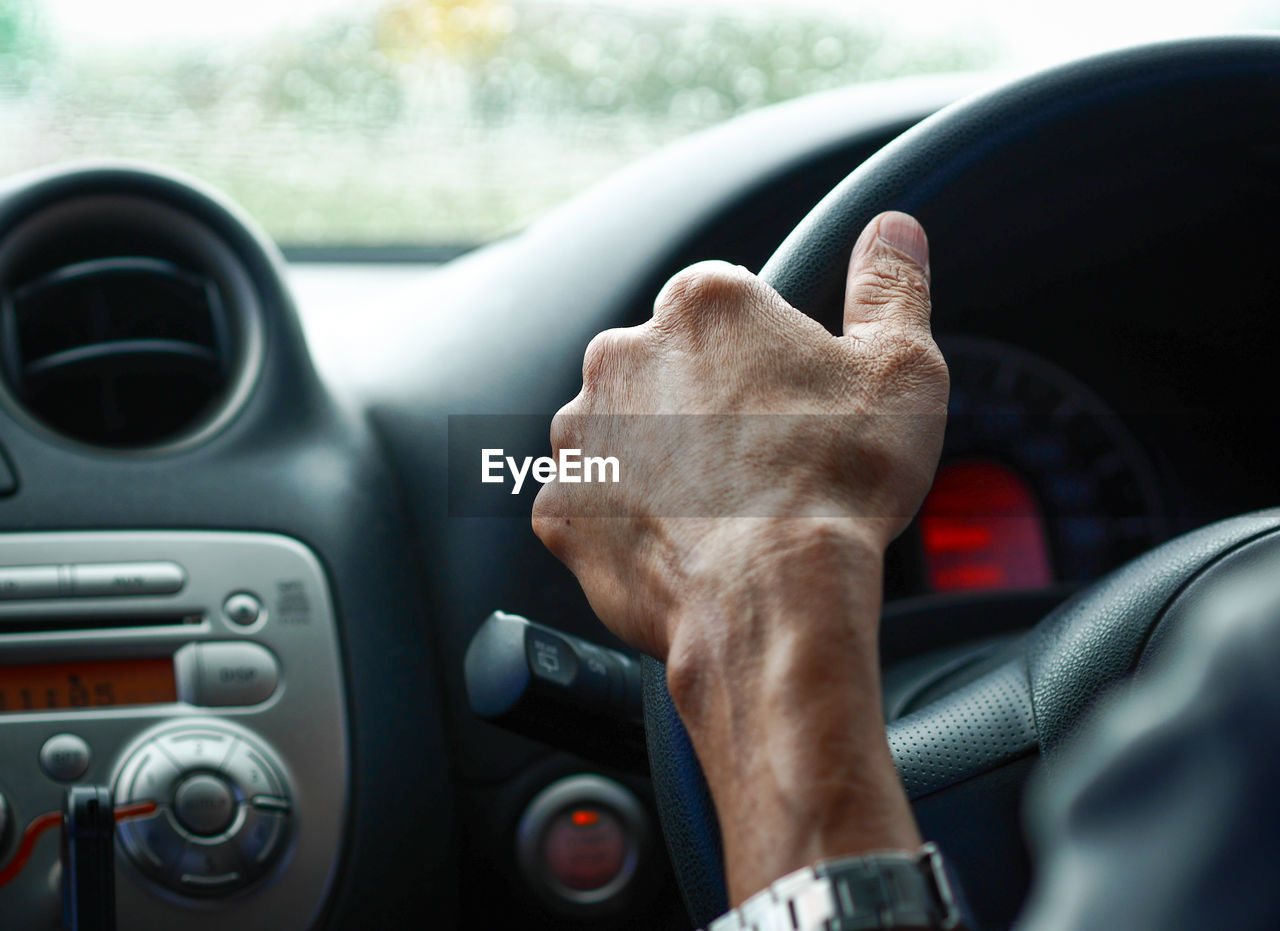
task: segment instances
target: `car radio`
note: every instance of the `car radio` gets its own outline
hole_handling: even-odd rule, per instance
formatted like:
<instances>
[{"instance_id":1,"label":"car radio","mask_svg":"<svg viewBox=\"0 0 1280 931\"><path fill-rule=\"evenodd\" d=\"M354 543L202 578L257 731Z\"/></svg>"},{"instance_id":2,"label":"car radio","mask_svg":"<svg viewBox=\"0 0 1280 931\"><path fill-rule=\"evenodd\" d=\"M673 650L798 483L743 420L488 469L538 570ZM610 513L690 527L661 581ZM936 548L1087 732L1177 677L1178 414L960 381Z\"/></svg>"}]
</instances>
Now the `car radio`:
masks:
<instances>
[{"instance_id":1,"label":"car radio","mask_svg":"<svg viewBox=\"0 0 1280 931\"><path fill-rule=\"evenodd\" d=\"M340 854L348 795L348 746L336 625L326 577L314 553L292 538L260 533L150 531L0 534L0 869L14 860L28 826L60 806L68 785L110 785L116 806L136 804L147 814L120 822L116 835L116 904L121 928L300 928L309 926L322 906ZM61 871L57 833L52 831L32 844L29 858L0 890L0 916L23 916L23 928L61 927Z\"/></svg>"}]
</instances>

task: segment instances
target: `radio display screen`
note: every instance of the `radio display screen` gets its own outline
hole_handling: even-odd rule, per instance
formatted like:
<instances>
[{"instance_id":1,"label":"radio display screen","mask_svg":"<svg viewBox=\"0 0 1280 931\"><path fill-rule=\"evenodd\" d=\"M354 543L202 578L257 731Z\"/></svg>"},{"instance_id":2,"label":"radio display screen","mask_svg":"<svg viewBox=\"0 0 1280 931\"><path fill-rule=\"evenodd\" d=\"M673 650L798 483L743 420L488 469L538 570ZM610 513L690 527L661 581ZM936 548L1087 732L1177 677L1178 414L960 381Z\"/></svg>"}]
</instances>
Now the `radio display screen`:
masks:
<instances>
[{"instance_id":1,"label":"radio display screen","mask_svg":"<svg viewBox=\"0 0 1280 931\"><path fill-rule=\"evenodd\" d=\"M143 705L175 702L177 697L174 665L171 657L156 658L28 664L0 666L0 714L6 713L99 707Z\"/></svg>"}]
</instances>

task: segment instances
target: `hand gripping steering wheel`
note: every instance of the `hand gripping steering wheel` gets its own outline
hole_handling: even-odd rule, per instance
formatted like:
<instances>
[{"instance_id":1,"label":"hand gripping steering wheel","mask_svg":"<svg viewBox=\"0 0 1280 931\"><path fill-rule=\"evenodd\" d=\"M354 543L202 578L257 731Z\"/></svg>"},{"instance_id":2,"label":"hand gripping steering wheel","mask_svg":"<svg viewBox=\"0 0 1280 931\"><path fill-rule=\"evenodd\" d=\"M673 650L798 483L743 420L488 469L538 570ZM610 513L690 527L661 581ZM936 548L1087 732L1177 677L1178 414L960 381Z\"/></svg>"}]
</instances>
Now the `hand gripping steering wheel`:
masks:
<instances>
[{"instance_id":1,"label":"hand gripping steering wheel","mask_svg":"<svg viewBox=\"0 0 1280 931\"><path fill-rule=\"evenodd\" d=\"M1277 151L1280 104L1280 38L1255 36L1172 42L1111 53L1048 70L946 108L907 132L853 172L816 206L776 251L761 273L790 303L823 321L839 321L847 257L861 229L880 210L901 209L920 218L932 240L936 308L943 308L946 283L998 278L1005 263L1023 259L1007 249L994 251L982 237L994 228L1008 243L1072 210L1091 209L1105 214L1128 187L1168 184L1171 222L1176 222L1179 202L1212 195L1212 177L1186 185L1224 152ZM1024 769L1011 768L1037 756L1051 767L1062 742L1099 694L1134 671L1186 621L1178 602L1194 581L1199 605L1237 584L1239 561L1272 561L1280 572L1280 509L1231 518L1167 542L1102 579L1045 617L996 667L889 725L888 738L902 779L917 811L972 802L974 789L1014 810ZM702 772L667 691L663 666L647 659L644 666L645 717L654 788L674 867L692 918L702 927L727 908L718 826ZM964 882L982 885L984 864L951 849L953 863ZM1107 219L1113 234L1124 235L1124 216ZM1005 923L1013 916L987 914L983 923Z\"/></svg>"}]
</instances>

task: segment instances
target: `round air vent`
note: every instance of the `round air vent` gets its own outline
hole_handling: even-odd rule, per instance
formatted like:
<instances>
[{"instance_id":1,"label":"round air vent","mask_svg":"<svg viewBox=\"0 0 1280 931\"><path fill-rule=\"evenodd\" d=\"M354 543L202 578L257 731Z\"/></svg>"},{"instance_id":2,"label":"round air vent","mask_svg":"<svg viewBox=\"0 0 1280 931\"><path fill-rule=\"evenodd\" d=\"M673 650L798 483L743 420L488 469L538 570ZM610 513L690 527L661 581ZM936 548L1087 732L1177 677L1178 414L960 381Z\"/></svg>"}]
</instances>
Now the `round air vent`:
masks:
<instances>
[{"instance_id":1,"label":"round air vent","mask_svg":"<svg viewBox=\"0 0 1280 931\"><path fill-rule=\"evenodd\" d=\"M0 245L0 361L12 400L35 421L67 437L93 446L117 449L163 448L202 436L231 414L235 399L246 394L259 340L257 307L247 275L224 243L196 219L167 205L136 197L104 196L73 199L47 208L9 231Z\"/></svg>"}]
</instances>

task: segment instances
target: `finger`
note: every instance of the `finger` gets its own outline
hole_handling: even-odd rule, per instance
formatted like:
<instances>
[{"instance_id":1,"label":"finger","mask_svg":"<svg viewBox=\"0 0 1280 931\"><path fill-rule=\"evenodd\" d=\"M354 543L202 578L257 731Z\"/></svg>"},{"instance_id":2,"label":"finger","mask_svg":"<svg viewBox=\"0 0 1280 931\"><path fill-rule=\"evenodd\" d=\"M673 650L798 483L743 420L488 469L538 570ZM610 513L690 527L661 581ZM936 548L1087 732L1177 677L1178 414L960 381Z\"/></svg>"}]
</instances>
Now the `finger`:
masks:
<instances>
[{"instance_id":1,"label":"finger","mask_svg":"<svg viewBox=\"0 0 1280 931\"><path fill-rule=\"evenodd\" d=\"M924 230L916 220L905 213L890 211L876 216L865 228L851 254L847 282L844 312L844 333L850 335L869 326L889 324L904 329L929 329L931 302L928 242Z\"/></svg>"}]
</instances>

